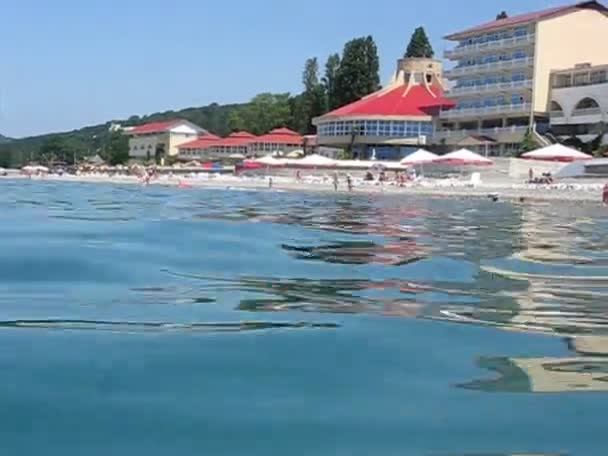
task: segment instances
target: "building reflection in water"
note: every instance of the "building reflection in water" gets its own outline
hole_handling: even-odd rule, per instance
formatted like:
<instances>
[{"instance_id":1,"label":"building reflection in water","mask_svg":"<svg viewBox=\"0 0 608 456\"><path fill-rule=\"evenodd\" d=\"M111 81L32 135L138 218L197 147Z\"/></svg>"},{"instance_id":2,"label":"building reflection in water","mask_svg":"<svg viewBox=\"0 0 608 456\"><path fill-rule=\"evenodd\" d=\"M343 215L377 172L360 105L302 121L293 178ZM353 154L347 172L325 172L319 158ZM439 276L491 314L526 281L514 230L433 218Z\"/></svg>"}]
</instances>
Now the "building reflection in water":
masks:
<instances>
[{"instance_id":1,"label":"building reflection in water","mask_svg":"<svg viewBox=\"0 0 608 456\"><path fill-rule=\"evenodd\" d=\"M481 358L478 362L478 366L496 373L498 377L491 379L473 381L459 386L463 388L489 392L528 393L594 392L608 392L608 336L579 336L568 340L569 345L578 356L559 358L513 358L505 357Z\"/></svg>"}]
</instances>

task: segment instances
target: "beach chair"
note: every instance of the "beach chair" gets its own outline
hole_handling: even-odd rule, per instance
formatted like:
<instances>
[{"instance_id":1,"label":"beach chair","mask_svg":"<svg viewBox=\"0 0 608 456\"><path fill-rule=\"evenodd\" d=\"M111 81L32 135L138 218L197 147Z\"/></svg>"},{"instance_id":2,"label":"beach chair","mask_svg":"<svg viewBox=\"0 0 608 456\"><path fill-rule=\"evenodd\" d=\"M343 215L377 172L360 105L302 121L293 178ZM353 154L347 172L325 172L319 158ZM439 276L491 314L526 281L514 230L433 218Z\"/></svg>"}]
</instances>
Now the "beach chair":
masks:
<instances>
[{"instance_id":1,"label":"beach chair","mask_svg":"<svg viewBox=\"0 0 608 456\"><path fill-rule=\"evenodd\" d=\"M476 172L471 175L471 179L469 183L466 185L475 188L481 185L482 184L481 175L479 172Z\"/></svg>"}]
</instances>

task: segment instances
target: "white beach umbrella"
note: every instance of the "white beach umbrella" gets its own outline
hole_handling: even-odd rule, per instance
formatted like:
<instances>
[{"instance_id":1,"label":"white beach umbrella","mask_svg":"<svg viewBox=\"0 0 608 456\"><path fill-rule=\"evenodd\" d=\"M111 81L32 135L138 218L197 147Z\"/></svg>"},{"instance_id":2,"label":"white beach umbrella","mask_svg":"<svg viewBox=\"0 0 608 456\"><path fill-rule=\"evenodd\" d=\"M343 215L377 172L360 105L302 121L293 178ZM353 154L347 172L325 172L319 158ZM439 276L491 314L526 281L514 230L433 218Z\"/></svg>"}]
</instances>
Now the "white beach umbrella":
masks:
<instances>
[{"instance_id":1,"label":"white beach umbrella","mask_svg":"<svg viewBox=\"0 0 608 456\"><path fill-rule=\"evenodd\" d=\"M436 161L438 163L450 165L470 165L475 166L492 165L493 161L471 151L467 149L461 149L459 150L439 157Z\"/></svg>"},{"instance_id":2,"label":"white beach umbrella","mask_svg":"<svg viewBox=\"0 0 608 456\"><path fill-rule=\"evenodd\" d=\"M336 161L324 156L317 154L312 154L301 159L297 160L290 161L291 164L295 164L303 166L314 167L330 167L336 165Z\"/></svg>"},{"instance_id":3,"label":"white beach umbrella","mask_svg":"<svg viewBox=\"0 0 608 456\"><path fill-rule=\"evenodd\" d=\"M268 166L282 166L286 164L285 160L275 158L271 155L267 155L267 156L257 159L254 161L256 162L263 165Z\"/></svg>"},{"instance_id":4,"label":"white beach umbrella","mask_svg":"<svg viewBox=\"0 0 608 456\"><path fill-rule=\"evenodd\" d=\"M553 144L553 145L523 154L521 158L532 160L554 161L567 162L582 160L589 160L594 157L571 148L565 146L561 144Z\"/></svg>"},{"instance_id":5,"label":"white beach umbrella","mask_svg":"<svg viewBox=\"0 0 608 456\"><path fill-rule=\"evenodd\" d=\"M419 150L405 157L400 163L405 166L412 165L421 165L431 163L436 161L439 157L438 155L434 154L423 149L419 149Z\"/></svg>"}]
</instances>

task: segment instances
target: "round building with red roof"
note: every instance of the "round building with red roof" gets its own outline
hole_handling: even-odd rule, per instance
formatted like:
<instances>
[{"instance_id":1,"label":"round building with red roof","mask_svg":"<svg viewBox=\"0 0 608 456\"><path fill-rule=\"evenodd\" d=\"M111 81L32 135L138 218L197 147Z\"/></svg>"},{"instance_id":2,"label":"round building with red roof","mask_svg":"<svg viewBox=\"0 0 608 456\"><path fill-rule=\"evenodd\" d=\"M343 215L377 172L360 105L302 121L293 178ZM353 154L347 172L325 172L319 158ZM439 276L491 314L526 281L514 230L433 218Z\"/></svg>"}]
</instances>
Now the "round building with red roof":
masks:
<instances>
[{"instance_id":1,"label":"round building with red roof","mask_svg":"<svg viewBox=\"0 0 608 456\"><path fill-rule=\"evenodd\" d=\"M399 159L428 142L434 131L434 119L442 108L453 107L453 102L444 97L444 83L442 77L442 64L438 59L406 58L398 61L397 69L390 83L382 89L354 102L315 119L313 123L317 128L317 141L319 146L352 150L355 158Z\"/></svg>"}]
</instances>

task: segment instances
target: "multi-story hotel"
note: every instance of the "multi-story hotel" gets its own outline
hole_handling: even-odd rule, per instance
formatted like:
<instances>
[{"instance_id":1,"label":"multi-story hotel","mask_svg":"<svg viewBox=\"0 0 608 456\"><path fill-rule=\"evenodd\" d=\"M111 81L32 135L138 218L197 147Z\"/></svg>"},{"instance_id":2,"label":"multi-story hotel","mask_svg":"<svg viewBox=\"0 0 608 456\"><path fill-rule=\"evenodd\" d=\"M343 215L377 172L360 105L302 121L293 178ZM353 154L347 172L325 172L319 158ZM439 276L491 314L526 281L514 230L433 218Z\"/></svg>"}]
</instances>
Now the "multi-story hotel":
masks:
<instances>
[{"instance_id":1,"label":"multi-story hotel","mask_svg":"<svg viewBox=\"0 0 608 456\"><path fill-rule=\"evenodd\" d=\"M487 151L493 154L507 154L517 151L526 132L530 127L539 143L547 140L538 133L544 133L549 125L551 71L571 67L582 62L597 65L608 63L608 9L595 0L510 17L477 26L446 36L457 45L446 52L445 57L454 62L454 66L443 73L451 82L448 96L457 102L455 108L441 111L439 127L434 136L435 144L455 145L469 136L481 138Z\"/></svg>"},{"instance_id":2,"label":"multi-story hotel","mask_svg":"<svg viewBox=\"0 0 608 456\"><path fill-rule=\"evenodd\" d=\"M551 77L550 114L551 133L560 140L576 137L582 142L588 142L597 139L600 134L604 134L604 141L608 141L608 135L606 129L608 122L608 65L594 66L587 64L580 64L572 68L554 71Z\"/></svg>"}]
</instances>

